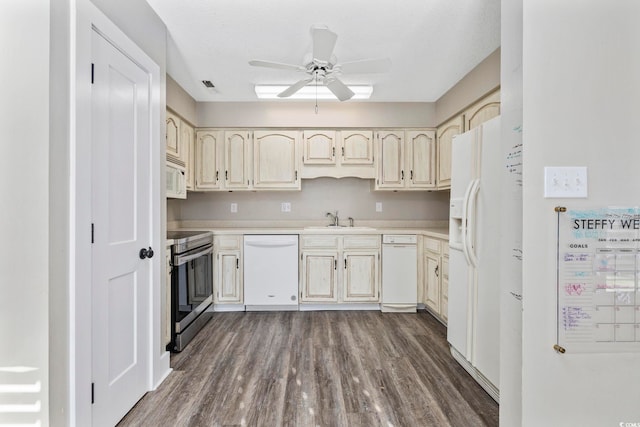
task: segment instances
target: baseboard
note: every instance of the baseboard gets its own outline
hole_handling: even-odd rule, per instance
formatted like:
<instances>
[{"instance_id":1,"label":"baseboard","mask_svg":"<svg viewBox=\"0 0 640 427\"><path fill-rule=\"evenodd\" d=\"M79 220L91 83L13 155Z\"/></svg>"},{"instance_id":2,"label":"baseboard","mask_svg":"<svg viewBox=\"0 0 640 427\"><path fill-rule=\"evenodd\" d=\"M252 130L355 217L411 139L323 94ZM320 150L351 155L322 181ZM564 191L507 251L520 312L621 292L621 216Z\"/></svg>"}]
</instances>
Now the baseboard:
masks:
<instances>
[{"instance_id":1,"label":"baseboard","mask_svg":"<svg viewBox=\"0 0 640 427\"><path fill-rule=\"evenodd\" d=\"M380 304L376 303L368 303L364 304L360 303L342 303L338 304L299 304L299 311L345 311L349 310L352 311L357 310L380 311Z\"/></svg>"},{"instance_id":2,"label":"baseboard","mask_svg":"<svg viewBox=\"0 0 640 427\"><path fill-rule=\"evenodd\" d=\"M453 357L476 381L498 404L499 402L499 392L498 388L491 383L487 378L483 376L481 372L476 369L465 357L454 348L450 345L450 350Z\"/></svg>"}]
</instances>

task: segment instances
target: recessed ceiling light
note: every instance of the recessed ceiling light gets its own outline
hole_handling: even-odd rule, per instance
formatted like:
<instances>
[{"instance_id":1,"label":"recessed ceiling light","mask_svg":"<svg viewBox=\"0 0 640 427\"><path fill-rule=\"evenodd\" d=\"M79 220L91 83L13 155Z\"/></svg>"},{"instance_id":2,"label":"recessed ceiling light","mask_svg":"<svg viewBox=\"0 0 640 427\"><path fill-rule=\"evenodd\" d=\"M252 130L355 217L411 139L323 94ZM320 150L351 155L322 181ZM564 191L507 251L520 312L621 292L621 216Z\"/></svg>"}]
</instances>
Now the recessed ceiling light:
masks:
<instances>
[{"instance_id":1,"label":"recessed ceiling light","mask_svg":"<svg viewBox=\"0 0 640 427\"><path fill-rule=\"evenodd\" d=\"M306 99L311 100L315 99L324 100L338 100L335 96L326 86L322 85L316 86L312 84L304 87L292 95L286 98L279 98L277 95L290 87L286 85L255 85L255 91L258 98L263 99L278 99L282 100L293 99ZM369 99L373 91L372 85L351 85L347 86L356 94L350 99Z\"/></svg>"}]
</instances>

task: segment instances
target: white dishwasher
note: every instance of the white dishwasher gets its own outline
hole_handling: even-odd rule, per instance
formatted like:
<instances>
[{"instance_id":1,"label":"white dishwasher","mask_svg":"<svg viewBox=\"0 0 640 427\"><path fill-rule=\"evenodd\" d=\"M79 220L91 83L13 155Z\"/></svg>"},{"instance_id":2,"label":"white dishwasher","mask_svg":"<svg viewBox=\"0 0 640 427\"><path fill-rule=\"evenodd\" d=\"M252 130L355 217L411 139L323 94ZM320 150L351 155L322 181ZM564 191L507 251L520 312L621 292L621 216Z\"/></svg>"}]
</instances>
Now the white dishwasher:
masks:
<instances>
[{"instance_id":1,"label":"white dishwasher","mask_svg":"<svg viewBox=\"0 0 640 427\"><path fill-rule=\"evenodd\" d=\"M244 235L244 272L244 303L247 311L291 310L298 310L298 235Z\"/></svg>"},{"instance_id":2,"label":"white dishwasher","mask_svg":"<svg viewBox=\"0 0 640 427\"><path fill-rule=\"evenodd\" d=\"M413 235L383 235L382 248L382 312L416 312L417 306L417 237Z\"/></svg>"}]
</instances>

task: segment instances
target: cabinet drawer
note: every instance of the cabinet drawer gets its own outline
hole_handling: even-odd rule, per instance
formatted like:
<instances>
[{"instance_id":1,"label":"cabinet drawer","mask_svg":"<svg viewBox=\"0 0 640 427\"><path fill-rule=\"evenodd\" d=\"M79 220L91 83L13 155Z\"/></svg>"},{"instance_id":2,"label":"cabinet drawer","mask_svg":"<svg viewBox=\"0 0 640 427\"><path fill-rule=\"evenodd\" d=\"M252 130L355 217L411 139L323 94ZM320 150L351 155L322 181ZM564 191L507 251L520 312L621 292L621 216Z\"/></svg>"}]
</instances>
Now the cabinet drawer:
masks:
<instances>
[{"instance_id":1,"label":"cabinet drawer","mask_svg":"<svg viewBox=\"0 0 640 427\"><path fill-rule=\"evenodd\" d=\"M361 235L359 236L344 236L343 241L344 249L374 248L379 248L381 243L380 244L380 239L381 239L379 235Z\"/></svg>"},{"instance_id":2,"label":"cabinet drawer","mask_svg":"<svg viewBox=\"0 0 640 427\"><path fill-rule=\"evenodd\" d=\"M242 240L242 236L236 235L232 235L228 236L215 236L215 245L217 250L238 250L241 248Z\"/></svg>"},{"instance_id":3,"label":"cabinet drawer","mask_svg":"<svg viewBox=\"0 0 640 427\"><path fill-rule=\"evenodd\" d=\"M310 248L330 248L337 249L339 236L333 235L301 235L301 245L303 249Z\"/></svg>"},{"instance_id":4,"label":"cabinet drawer","mask_svg":"<svg viewBox=\"0 0 640 427\"><path fill-rule=\"evenodd\" d=\"M427 251L433 252L439 254L441 253L441 242L438 240L430 238L425 238L424 241L424 249Z\"/></svg>"},{"instance_id":5,"label":"cabinet drawer","mask_svg":"<svg viewBox=\"0 0 640 427\"><path fill-rule=\"evenodd\" d=\"M442 242L442 255L445 257L449 257L449 247L448 242Z\"/></svg>"}]
</instances>

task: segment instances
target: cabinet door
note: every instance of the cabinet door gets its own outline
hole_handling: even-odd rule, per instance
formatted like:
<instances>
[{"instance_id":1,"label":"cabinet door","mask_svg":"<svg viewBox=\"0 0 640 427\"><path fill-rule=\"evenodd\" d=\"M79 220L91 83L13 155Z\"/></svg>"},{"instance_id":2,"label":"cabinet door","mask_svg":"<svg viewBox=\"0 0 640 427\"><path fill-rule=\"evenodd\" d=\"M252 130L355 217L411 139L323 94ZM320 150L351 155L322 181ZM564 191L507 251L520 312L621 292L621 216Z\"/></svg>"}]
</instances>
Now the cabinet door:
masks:
<instances>
[{"instance_id":1,"label":"cabinet door","mask_svg":"<svg viewBox=\"0 0 640 427\"><path fill-rule=\"evenodd\" d=\"M448 189L451 185L451 163L452 145L453 137L462 133L463 125L464 121L462 116L458 116L438 128L437 133L437 173L436 184L438 189Z\"/></svg>"},{"instance_id":2,"label":"cabinet door","mask_svg":"<svg viewBox=\"0 0 640 427\"><path fill-rule=\"evenodd\" d=\"M449 262L448 258L444 257L442 259L441 288L441 299L440 314L442 319L446 323L448 319L448 280Z\"/></svg>"},{"instance_id":3,"label":"cabinet door","mask_svg":"<svg viewBox=\"0 0 640 427\"><path fill-rule=\"evenodd\" d=\"M300 181L298 175L297 151L299 135L298 131L254 131L254 138L253 150L254 160L254 178L253 186L256 188L275 189L300 189Z\"/></svg>"},{"instance_id":4,"label":"cabinet door","mask_svg":"<svg viewBox=\"0 0 640 427\"><path fill-rule=\"evenodd\" d=\"M465 131L472 129L489 120L500 115L500 91L496 91L481 100L467 109L464 113L465 127Z\"/></svg>"},{"instance_id":5,"label":"cabinet door","mask_svg":"<svg viewBox=\"0 0 640 427\"><path fill-rule=\"evenodd\" d=\"M376 182L376 188L382 189L385 188L402 188L404 184L403 155L404 157L403 136L403 131L380 131L376 133L379 153L378 160L378 176Z\"/></svg>"},{"instance_id":6,"label":"cabinet door","mask_svg":"<svg viewBox=\"0 0 640 427\"><path fill-rule=\"evenodd\" d=\"M414 130L407 131L405 136L407 149L406 152L405 166L409 175L405 185L410 188L431 189L435 189L435 166L436 144L435 131L431 130Z\"/></svg>"},{"instance_id":7,"label":"cabinet door","mask_svg":"<svg viewBox=\"0 0 640 427\"><path fill-rule=\"evenodd\" d=\"M220 181L218 163L218 147L220 143L221 133L217 131L198 131L196 140L195 169L195 190L211 190L220 188Z\"/></svg>"},{"instance_id":8,"label":"cabinet door","mask_svg":"<svg viewBox=\"0 0 640 427\"><path fill-rule=\"evenodd\" d=\"M362 302L366 301L375 302L379 301L379 252L375 251L344 251L344 269L343 302Z\"/></svg>"},{"instance_id":9,"label":"cabinet door","mask_svg":"<svg viewBox=\"0 0 640 427\"><path fill-rule=\"evenodd\" d=\"M194 180L195 182L194 163L194 154L195 132L194 128L184 121L181 124L181 145L183 150L182 154L185 162L186 182L186 189L192 191L195 187Z\"/></svg>"},{"instance_id":10,"label":"cabinet door","mask_svg":"<svg viewBox=\"0 0 640 427\"><path fill-rule=\"evenodd\" d=\"M166 111L166 153L172 161L183 161L181 157L182 153L180 143L180 120L178 116L169 111Z\"/></svg>"},{"instance_id":11,"label":"cabinet door","mask_svg":"<svg viewBox=\"0 0 640 427\"><path fill-rule=\"evenodd\" d=\"M436 314L440 314L440 257L429 253L425 253L424 260L425 275L424 276L426 281L425 286L425 305L433 310Z\"/></svg>"},{"instance_id":12,"label":"cabinet door","mask_svg":"<svg viewBox=\"0 0 640 427\"><path fill-rule=\"evenodd\" d=\"M216 258L217 270L217 278L216 301L222 303L242 303L243 298L242 293L242 279L241 270L242 272L240 250L218 251Z\"/></svg>"},{"instance_id":13,"label":"cabinet door","mask_svg":"<svg viewBox=\"0 0 640 427\"><path fill-rule=\"evenodd\" d=\"M374 159L374 155L373 132L368 130L355 130L351 131L341 131L340 165L373 165Z\"/></svg>"},{"instance_id":14,"label":"cabinet door","mask_svg":"<svg viewBox=\"0 0 640 427\"><path fill-rule=\"evenodd\" d=\"M336 162L336 131L327 131L305 130L303 133L303 164L334 165Z\"/></svg>"},{"instance_id":15,"label":"cabinet door","mask_svg":"<svg viewBox=\"0 0 640 427\"><path fill-rule=\"evenodd\" d=\"M337 302L337 265L338 253L335 251L308 251L303 253L302 266L302 287L301 302Z\"/></svg>"},{"instance_id":16,"label":"cabinet door","mask_svg":"<svg viewBox=\"0 0 640 427\"><path fill-rule=\"evenodd\" d=\"M241 130L239 131L225 131L224 138L225 187L228 189L248 189L250 186L250 152L252 143L250 131Z\"/></svg>"}]
</instances>

